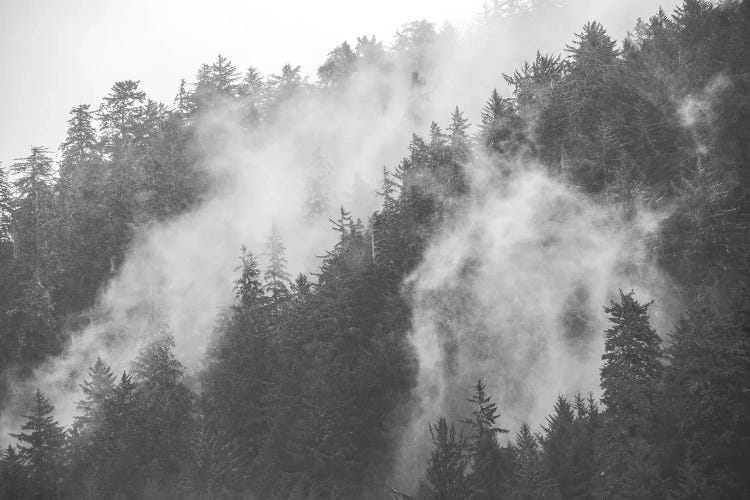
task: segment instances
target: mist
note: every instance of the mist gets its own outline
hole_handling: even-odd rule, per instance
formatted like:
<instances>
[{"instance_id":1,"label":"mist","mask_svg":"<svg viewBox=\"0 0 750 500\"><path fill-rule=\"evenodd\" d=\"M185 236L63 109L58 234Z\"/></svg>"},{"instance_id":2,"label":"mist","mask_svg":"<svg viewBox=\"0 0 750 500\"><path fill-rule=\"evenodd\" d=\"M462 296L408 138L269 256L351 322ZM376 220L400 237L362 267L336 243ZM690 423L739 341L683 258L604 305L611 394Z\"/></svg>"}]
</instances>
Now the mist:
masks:
<instances>
[{"instance_id":1,"label":"mist","mask_svg":"<svg viewBox=\"0 0 750 500\"><path fill-rule=\"evenodd\" d=\"M652 259L648 243L664 215L641 208L635 216L628 216L623 206L602 207L559 179L551 178L541 166L513 162L511 173L502 175L479 160L468 170L474 174L473 199L444 228L426 251L424 260L404 284L414 303L411 337L420 361L413 420L404 437L398 482L413 488L415 473L429 455L429 426L439 414L456 423L471 417L472 406L467 402L478 379L485 383L487 392L497 402L501 418L500 427L510 430L509 440L524 421L536 429L545 422L557 397L599 396L599 370L604 347L602 332L608 326L603 307L619 297L619 290L632 291L643 301L655 300L650 319L660 332L668 331L680 307L670 295L674 287Z\"/></svg>"},{"instance_id":2,"label":"mist","mask_svg":"<svg viewBox=\"0 0 750 500\"><path fill-rule=\"evenodd\" d=\"M175 337L175 353L193 375L198 373L219 312L231 303L241 245L261 256L273 222L283 236L292 273L316 271L320 256L336 241L328 221L342 204L365 222L380 203L375 194L384 165L392 170L406 151L411 133L425 133L432 119L444 124L456 104L476 123L481 108L494 87L508 93L498 67L509 73L539 49L561 54L572 33L598 13L616 37L633 24L635 14L651 15L652 4L572 2L530 14L489 16L468 27L439 27L439 35L417 59L407 50L396 57L395 68L383 74L380 68L361 63L346 86L330 92L310 87L286 101L262 129L248 132L230 106L199 117L197 142L212 153L203 166L213 185L206 200L196 209L173 220L142 225L122 267L102 291L88 327L74 333L67 353L38 367L32 379L14 384L14 397L3 412L0 428L3 441L18 425L25 395L36 386L50 396L61 424L72 423L80 383L97 357L105 359L116 373L127 369L141 347L165 324ZM621 288L637 290L639 296L658 299L665 282L649 257L644 243L655 226L655 214L641 213L629 221L616 209L603 209L533 165L518 165L509 179L496 179L480 160L473 166L472 200L436 236L417 271L403 284L414 303L411 338L419 361L419 376L414 398L414 419L404 434L403 461L421 467L426 448L412 444L423 439L428 423L439 415L459 417L466 413L463 398L477 377L485 379L489 392L497 397L507 425L514 427L523 421L541 424L555 395L596 390L602 346L600 334L606 320L601 308ZM313 220L306 217L304 202L316 152L329 164L328 212ZM425 83L415 88L410 72L418 70ZM657 316L656 323L669 324L669 318ZM219 146L211 141L218 134L223 138Z\"/></svg>"}]
</instances>

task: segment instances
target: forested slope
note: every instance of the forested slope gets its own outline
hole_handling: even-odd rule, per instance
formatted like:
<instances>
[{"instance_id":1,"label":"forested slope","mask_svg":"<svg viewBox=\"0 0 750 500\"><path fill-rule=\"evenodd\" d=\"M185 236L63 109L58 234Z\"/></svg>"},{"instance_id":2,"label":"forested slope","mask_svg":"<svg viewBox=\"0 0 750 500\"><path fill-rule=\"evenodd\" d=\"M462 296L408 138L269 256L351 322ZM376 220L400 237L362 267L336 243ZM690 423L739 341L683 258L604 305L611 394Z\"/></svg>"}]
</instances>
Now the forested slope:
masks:
<instances>
[{"instance_id":1,"label":"forested slope","mask_svg":"<svg viewBox=\"0 0 750 500\"><path fill-rule=\"evenodd\" d=\"M104 356L90 367L74 424L66 428L59 424L47 395L37 391L0 463L0 498L407 498L444 499L539 498L750 498L750 274L750 3L687 0L673 13L657 12L618 46L598 22L586 23L561 56L538 54L520 69L502 68L513 97L492 90L474 132L457 107L443 129L435 121L424 138L414 134L402 161L383 170L379 210L362 222L345 208L328 205L321 180L310 183L306 205L309 217L328 216L337 238L313 275L289 276L282 236L272 228L265 248L239 249L233 303L219 315L197 380L187 380L168 325L155 314L150 337L125 373L113 373ZM418 362L409 336L413 304L405 281L420 263L432 238L472 199L473 170L488 163L498 177L512 178L519 164L541 165L547 175L576 189L601 207L615 206L634 219L643 208L664 214L647 249L669 276L685 308L673 331L655 331L649 323L649 304L625 289L604 307L611 325L604 333L600 398L570 394L548 403L552 411L543 426L505 430L502 409L480 380L463 394L473 409L456 423L431 414L432 453L413 492L391 482L403 432L411 417ZM417 21L404 30L393 50L368 37L335 48L318 70L319 81L312 85L290 64L264 80L252 67L242 75L224 56L199 68L195 84L182 83L172 106L148 100L135 81L116 82L97 110L85 104L72 109L59 163L43 146L0 172L0 396L3 400L46 359L66 352L72 333L91 322L98 295L120 268L141 229L195 210L217 186L201 166L231 139L204 122L217 108L232 114L249 132L273 125L285 101L298 93L336 94L365 68L386 73L405 70L396 60L405 53L420 63L419 50L439 38L431 24ZM404 74L416 92L426 84L415 66Z\"/></svg>"}]
</instances>

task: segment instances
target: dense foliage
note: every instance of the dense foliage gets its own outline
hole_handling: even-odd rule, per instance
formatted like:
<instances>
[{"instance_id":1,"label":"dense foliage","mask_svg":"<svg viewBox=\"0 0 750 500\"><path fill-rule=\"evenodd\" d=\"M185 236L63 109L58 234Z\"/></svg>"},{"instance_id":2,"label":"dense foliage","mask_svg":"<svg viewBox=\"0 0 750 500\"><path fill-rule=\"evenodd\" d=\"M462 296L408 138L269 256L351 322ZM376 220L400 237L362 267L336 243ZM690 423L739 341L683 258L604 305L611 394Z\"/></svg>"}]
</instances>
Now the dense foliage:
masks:
<instances>
[{"instance_id":1,"label":"dense foliage","mask_svg":"<svg viewBox=\"0 0 750 500\"><path fill-rule=\"evenodd\" d=\"M510 99L493 90L483 110L478 134L471 136L463 113L456 108L445 131L433 122L428 139L413 135L407 157L391 171L384 169L381 207L365 225L346 210L325 206L323 179L311 179L308 211L339 214L330 221L339 241L323 258L315 279L287 274L284 242L274 227L266 245L269 267L262 270L252 252L243 248L237 272L234 303L218 317L197 393L189 389L168 328L155 322L151 344L144 346L130 370L118 375L100 358L88 372L74 425L62 428L46 395L36 391L14 442L0 456L0 498L410 498L387 485L418 369L409 341L410 302L400 287L441 225L470 193L466 170L475 156L487 154L501 171L512 157L534 160L602 205L617 203L634 215L639 204L671 208L650 248L691 305L672 332L656 332L649 324L648 306L627 292L604 308L610 319L601 371L602 399L560 396L538 434L525 424L512 438L502 426L502 413L480 379L466 394L473 412L455 424L438 417L430 429L432 451L416 496L423 499L564 498L750 498L750 262L750 2L687 0L670 16L662 11L639 24L619 48L598 22L587 23L562 56L541 55L505 77L514 92ZM309 84L291 64L264 80L253 67L242 76L224 56L202 66L192 87L183 81L172 108L147 99L136 81L117 81L96 111L86 104L73 108L57 169L48 150L38 146L0 175L0 369L4 375L0 398L5 397L11 378L27 377L42 360L66 350L66 332L83 323L102 286L117 272L139 227L174 217L198 205L209 186L200 165L222 142L220 134L208 141L193 141L201 116L229 103L248 130L272 122L283 101L298 92L335 92L365 63L392 72L395 51L413 58L413 85L421 85L422 46L438 37L430 23L415 22L401 31L391 52L367 36L335 48L318 71L319 84ZM314 161L323 172L325 160L318 154Z\"/></svg>"}]
</instances>

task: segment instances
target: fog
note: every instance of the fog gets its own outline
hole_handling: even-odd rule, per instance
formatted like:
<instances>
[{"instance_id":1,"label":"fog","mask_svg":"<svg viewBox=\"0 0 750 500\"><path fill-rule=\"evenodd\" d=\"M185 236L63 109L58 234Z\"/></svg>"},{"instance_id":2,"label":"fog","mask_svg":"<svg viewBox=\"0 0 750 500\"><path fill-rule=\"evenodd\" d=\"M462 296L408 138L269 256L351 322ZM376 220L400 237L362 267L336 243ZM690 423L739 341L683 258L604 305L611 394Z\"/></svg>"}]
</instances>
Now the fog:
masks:
<instances>
[{"instance_id":1,"label":"fog","mask_svg":"<svg viewBox=\"0 0 750 500\"><path fill-rule=\"evenodd\" d=\"M85 329L71 333L73 343L63 357L49 360L30 380L14 385L14 397L0 420L3 441L20 422L19 409L31 388L38 387L50 396L61 424L71 424L82 378L99 355L117 372L127 369L141 346L165 324L174 335L177 355L193 377L199 370L219 311L231 302L233 282L242 244L261 256L273 222L283 236L291 273L316 271L320 256L336 241L328 220L344 205L365 222L379 204L375 194L384 165L392 169L406 153L411 133L425 133L432 119L444 125L457 104L474 124L493 87L508 95L500 71L510 72L537 51L561 53L584 22L598 17L617 39L634 23L636 15L651 16L655 7L651 2L575 2L543 6L539 12L513 16L500 11L459 30L440 26L435 41L417 54L409 48L394 49L390 71L362 61L347 85L333 89L306 88L284 102L263 128L250 132L240 125L237 111L229 105L199 119L197 140L213 152L204 166L213 186L206 200L194 210L175 219L141 227L124 263L103 291ZM474 187L470 201L437 235L421 264L403 286L414 302L411 338L420 363L412 424L404 431L403 462L423 465L424 450L412 444L423 439L428 423L443 414L454 419L466 411L464 400L477 376L482 378L499 402L505 424L541 423L556 395L596 390L605 318L602 308L620 287L637 291L639 299L657 299L656 315L660 314L661 275L649 260L646 242L661 215L644 212L626 219L615 207L606 211L532 165L514 165L511 178L495 178L486 158L471 166ZM305 208L309 179L316 175L314 157L318 153L327 160L328 174L327 212L310 220ZM411 71L419 71L425 85L413 86ZM656 318L657 326L669 327L667 314Z\"/></svg>"}]
</instances>

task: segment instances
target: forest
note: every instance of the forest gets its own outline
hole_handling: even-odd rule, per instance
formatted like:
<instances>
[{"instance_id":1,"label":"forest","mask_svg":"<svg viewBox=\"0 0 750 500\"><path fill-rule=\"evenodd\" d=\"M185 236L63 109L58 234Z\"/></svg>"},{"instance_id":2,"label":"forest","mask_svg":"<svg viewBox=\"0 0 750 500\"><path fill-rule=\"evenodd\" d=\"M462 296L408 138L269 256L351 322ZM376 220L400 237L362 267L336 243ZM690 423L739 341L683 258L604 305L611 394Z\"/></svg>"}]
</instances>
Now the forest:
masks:
<instances>
[{"instance_id":1,"label":"forest","mask_svg":"<svg viewBox=\"0 0 750 500\"><path fill-rule=\"evenodd\" d=\"M298 98L336 99L362 77L408 81L410 113L419 114L419 98L429 85L430 48L448 36L426 20L405 24L391 46L366 35L331 49L312 82L290 63L265 78L253 66L243 72L223 55L199 68L193 82L182 81L171 105L150 100L134 80L117 81L97 106L85 104L72 108L60 153L41 146L0 171L0 413L17 415L0 456L0 499L407 499L436 500L648 498L683 499L750 498L750 1L684 0L674 12L659 10L643 20L618 44L596 20L585 23L558 55L531 51L521 68L493 68L509 89L488 89L480 123L470 124L465 112L449 102L446 117L428 117L428 133L411 135L401 162L383 167L376 212L359 214L331 199L326 151L308 151L303 207L308 221L325 221L332 244L318 259L316 272L293 274L286 255L293 235L269 226L261 246L236 248L229 303L215 314L199 369L193 371L178 355L175 326L159 310L138 311L144 336L124 368L108 358L124 332L98 332L102 348L65 390L79 390L72 422L60 420L53 395L36 383L41 368L75 350L76 333L100 321L99 304L148 229L192 213L230 182L203 166L240 136L263 142L289 115L288 103ZM640 245L660 271L679 310L668 329L657 328L651 312L662 305L622 282L607 291L607 302L594 304L605 326L592 332L587 318L572 313L564 319L570 346L588 334L597 346L598 385L541 402L548 412L543 421L516 422L512 399L499 389L508 382L475 371L447 387L455 404L443 405L444 414L423 413L418 436L423 455L405 453L405 436L418 411L415 401L425 363L414 340L415 276L428 258L450 261L451 255L432 255L430 245L450 232L475 200L485 172L502 188L520 177L528 164L596 209L616 211L627 225L646 211L662 214ZM464 349L453 312L478 298L456 288L430 291L423 300L442 311L437 347L447 366ZM482 263L468 258L455 265L469 282ZM215 117L229 117L239 128L228 132ZM376 102L389 105L386 86Z\"/></svg>"}]
</instances>

